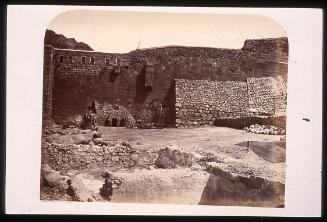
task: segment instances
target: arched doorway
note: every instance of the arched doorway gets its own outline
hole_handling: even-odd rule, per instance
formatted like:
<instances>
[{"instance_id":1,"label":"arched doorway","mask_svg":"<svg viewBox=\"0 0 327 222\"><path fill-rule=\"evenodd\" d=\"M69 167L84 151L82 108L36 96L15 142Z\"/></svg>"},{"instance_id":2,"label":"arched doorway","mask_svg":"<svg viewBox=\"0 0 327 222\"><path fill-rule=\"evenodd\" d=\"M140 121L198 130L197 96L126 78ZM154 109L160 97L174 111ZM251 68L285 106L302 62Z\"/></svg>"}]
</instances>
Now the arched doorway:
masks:
<instances>
[{"instance_id":1,"label":"arched doorway","mask_svg":"<svg viewBox=\"0 0 327 222\"><path fill-rule=\"evenodd\" d=\"M118 123L118 120L115 118L113 118L112 121L112 125L111 126L113 127L117 127Z\"/></svg>"}]
</instances>

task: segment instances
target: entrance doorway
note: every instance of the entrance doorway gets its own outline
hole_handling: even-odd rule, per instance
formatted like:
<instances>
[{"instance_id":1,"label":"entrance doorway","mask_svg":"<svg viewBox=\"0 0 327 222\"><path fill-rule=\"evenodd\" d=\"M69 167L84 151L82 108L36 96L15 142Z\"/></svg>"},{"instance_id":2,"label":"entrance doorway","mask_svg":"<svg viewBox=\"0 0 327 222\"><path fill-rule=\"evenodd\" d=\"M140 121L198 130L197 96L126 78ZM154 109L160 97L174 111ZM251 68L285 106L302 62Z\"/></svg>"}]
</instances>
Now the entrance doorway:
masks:
<instances>
[{"instance_id":1,"label":"entrance doorway","mask_svg":"<svg viewBox=\"0 0 327 222\"><path fill-rule=\"evenodd\" d=\"M118 123L117 119L115 118L113 118L112 121L112 127L117 127Z\"/></svg>"},{"instance_id":2,"label":"entrance doorway","mask_svg":"<svg viewBox=\"0 0 327 222\"><path fill-rule=\"evenodd\" d=\"M121 119L120 124L121 127L124 127L126 124L125 119Z\"/></svg>"}]
</instances>

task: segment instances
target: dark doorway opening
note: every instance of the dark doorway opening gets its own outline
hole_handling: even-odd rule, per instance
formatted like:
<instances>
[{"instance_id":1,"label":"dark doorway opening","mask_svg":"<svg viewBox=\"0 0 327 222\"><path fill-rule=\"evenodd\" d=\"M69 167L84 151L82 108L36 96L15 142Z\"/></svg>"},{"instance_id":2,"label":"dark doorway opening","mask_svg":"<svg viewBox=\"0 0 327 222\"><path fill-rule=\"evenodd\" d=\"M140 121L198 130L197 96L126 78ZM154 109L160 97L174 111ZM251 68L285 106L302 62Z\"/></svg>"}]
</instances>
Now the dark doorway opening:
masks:
<instances>
[{"instance_id":1,"label":"dark doorway opening","mask_svg":"<svg viewBox=\"0 0 327 222\"><path fill-rule=\"evenodd\" d=\"M109 127L110 125L110 121L111 120L107 119L104 124L104 126L105 126Z\"/></svg>"},{"instance_id":2,"label":"dark doorway opening","mask_svg":"<svg viewBox=\"0 0 327 222\"><path fill-rule=\"evenodd\" d=\"M117 124L118 122L116 118L113 118L112 121L112 127L117 127Z\"/></svg>"},{"instance_id":3,"label":"dark doorway opening","mask_svg":"<svg viewBox=\"0 0 327 222\"><path fill-rule=\"evenodd\" d=\"M121 119L120 124L121 127L125 127L126 123L125 119Z\"/></svg>"}]
</instances>

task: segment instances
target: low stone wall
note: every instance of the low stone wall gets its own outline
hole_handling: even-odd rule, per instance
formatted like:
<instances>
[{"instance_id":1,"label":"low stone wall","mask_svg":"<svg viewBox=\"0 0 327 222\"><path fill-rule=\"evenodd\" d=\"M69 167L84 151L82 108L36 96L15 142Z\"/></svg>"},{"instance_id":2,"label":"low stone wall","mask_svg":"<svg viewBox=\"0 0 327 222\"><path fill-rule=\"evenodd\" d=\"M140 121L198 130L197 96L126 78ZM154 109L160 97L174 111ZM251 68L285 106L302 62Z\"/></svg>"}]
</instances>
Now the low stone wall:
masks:
<instances>
[{"instance_id":1,"label":"low stone wall","mask_svg":"<svg viewBox=\"0 0 327 222\"><path fill-rule=\"evenodd\" d=\"M54 143L44 143L42 147L42 162L45 164L49 164L53 169L61 171L62 170L73 170L71 169L79 170L89 168L93 166L101 167L126 168L132 168L134 167L152 165L157 157L157 154L149 153L142 153L131 148L129 144L125 142L114 144L109 144L105 146L96 145L92 144L70 144L66 145Z\"/></svg>"}]
</instances>

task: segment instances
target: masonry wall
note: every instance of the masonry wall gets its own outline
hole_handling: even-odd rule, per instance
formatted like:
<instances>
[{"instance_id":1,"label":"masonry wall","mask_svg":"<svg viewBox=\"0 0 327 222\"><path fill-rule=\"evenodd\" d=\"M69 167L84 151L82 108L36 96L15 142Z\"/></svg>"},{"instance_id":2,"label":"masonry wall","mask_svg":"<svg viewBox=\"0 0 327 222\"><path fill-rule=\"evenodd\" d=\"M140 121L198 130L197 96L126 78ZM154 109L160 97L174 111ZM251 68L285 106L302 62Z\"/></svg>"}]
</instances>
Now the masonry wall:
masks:
<instances>
[{"instance_id":1,"label":"masonry wall","mask_svg":"<svg viewBox=\"0 0 327 222\"><path fill-rule=\"evenodd\" d=\"M205 125L214 125L215 120L224 119L244 119L248 117L262 117L264 118L282 116L286 116L286 81L280 76L276 77L264 77L258 78L252 77L248 77L246 82L238 81L217 81L176 79L175 83L176 101L175 105L176 119L175 126L179 127Z\"/></svg>"},{"instance_id":2,"label":"masonry wall","mask_svg":"<svg viewBox=\"0 0 327 222\"><path fill-rule=\"evenodd\" d=\"M43 102L42 106L43 110L42 114L43 116L43 125L46 125L50 123L52 115L52 102L53 98L52 94L53 84L53 74L54 70L53 61L53 48L51 47L45 47L44 50L44 64L43 85Z\"/></svg>"},{"instance_id":3,"label":"masonry wall","mask_svg":"<svg viewBox=\"0 0 327 222\"><path fill-rule=\"evenodd\" d=\"M95 100L101 103L108 102L113 103L116 99L128 97L128 96L135 87L128 87L131 82L135 81L135 76L125 77L130 73L120 72L117 76L114 69L109 69L107 64L104 62L108 59L115 63L115 57L111 54L73 50L55 50L54 57L53 104L52 117L55 122L61 122L71 115L84 113L87 106ZM85 62L81 61L83 56L85 57ZM94 63L91 63L91 58L94 58Z\"/></svg>"},{"instance_id":4,"label":"masonry wall","mask_svg":"<svg viewBox=\"0 0 327 222\"><path fill-rule=\"evenodd\" d=\"M51 117L56 123L60 123L70 116L84 113L86 108L92 101L96 100L100 103L114 103L118 98L120 105L127 107L134 117L145 122L151 121L151 103L155 100L161 100L167 109L172 110L170 103L167 99L174 79L204 80L211 81L234 81L243 86L248 77L258 78L283 76L287 80L287 52L284 45L288 46L287 39L274 40L264 41L257 44L256 40L248 42L242 50L195 47L186 47L174 46L158 48L135 50L125 54L117 54L78 50L55 49L50 46L45 46L44 88L52 88L52 94L47 91L48 98L43 99L48 102L52 101L52 106L44 110L44 114L47 118ZM166 124L175 123L172 115ZM51 68L53 75L48 74ZM47 60L52 57L51 64Z\"/></svg>"},{"instance_id":5,"label":"masonry wall","mask_svg":"<svg viewBox=\"0 0 327 222\"><path fill-rule=\"evenodd\" d=\"M219 81L197 80L192 81L183 79L178 79L176 82L176 126L179 127L186 126L209 125L213 125L215 119L220 118L239 118L247 115L248 100L247 87L247 83L238 81Z\"/></svg>"},{"instance_id":6,"label":"masonry wall","mask_svg":"<svg viewBox=\"0 0 327 222\"><path fill-rule=\"evenodd\" d=\"M253 113L253 115L257 114L262 115L274 115L275 111L275 107L271 83L272 83L271 79L269 77L267 78L248 78L247 84L248 90L248 97L249 111Z\"/></svg>"},{"instance_id":7,"label":"masonry wall","mask_svg":"<svg viewBox=\"0 0 327 222\"><path fill-rule=\"evenodd\" d=\"M254 78L248 78L247 80L248 92L249 116L263 115L266 116L286 116L287 94L287 88L286 84L287 84L286 80L281 76L276 77Z\"/></svg>"},{"instance_id":8,"label":"masonry wall","mask_svg":"<svg viewBox=\"0 0 327 222\"><path fill-rule=\"evenodd\" d=\"M157 158L157 153L151 153L135 151L134 149L121 143L114 144L110 143L107 145L100 146L96 145L82 145L68 144L68 145L53 143L46 143L42 145L42 157L41 159L43 164L49 164L54 170L65 170L70 169L79 170L94 167L94 166L122 168L129 168L151 166Z\"/></svg>"}]
</instances>

